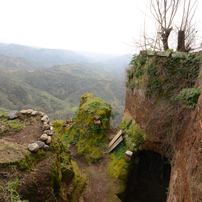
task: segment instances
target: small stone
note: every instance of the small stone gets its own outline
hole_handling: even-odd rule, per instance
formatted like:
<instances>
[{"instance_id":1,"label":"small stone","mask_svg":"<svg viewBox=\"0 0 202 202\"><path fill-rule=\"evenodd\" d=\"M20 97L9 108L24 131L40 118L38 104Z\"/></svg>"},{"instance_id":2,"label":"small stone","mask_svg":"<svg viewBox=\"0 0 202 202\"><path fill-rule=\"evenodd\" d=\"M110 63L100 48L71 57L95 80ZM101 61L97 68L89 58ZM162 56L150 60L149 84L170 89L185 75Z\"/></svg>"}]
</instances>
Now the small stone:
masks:
<instances>
[{"instance_id":1,"label":"small stone","mask_svg":"<svg viewBox=\"0 0 202 202\"><path fill-rule=\"evenodd\" d=\"M31 114L33 111L33 109L28 109L27 112L27 114Z\"/></svg>"},{"instance_id":2,"label":"small stone","mask_svg":"<svg viewBox=\"0 0 202 202\"><path fill-rule=\"evenodd\" d=\"M37 111L34 111L30 114L33 116L35 116L37 113Z\"/></svg>"},{"instance_id":3,"label":"small stone","mask_svg":"<svg viewBox=\"0 0 202 202\"><path fill-rule=\"evenodd\" d=\"M50 125L48 125L45 121L42 127L43 132L45 130L50 130Z\"/></svg>"},{"instance_id":4,"label":"small stone","mask_svg":"<svg viewBox=\"0 0 202 202\"><path fill-rule=\"evenodd\" d=\"M44 115L41 119L42 123L43 122L49 123L50 121L47 115Z\"/></svg>"},{"instance_id":5,"label":"small stone","mask_svg":"<svg viewBox=\"0 0 202 202\"><path fill-rule=\"evenodd\" d=\"M48 139L48 135L46 134L42 134L40 138L41 141L46 142Z\"/></svg>"},{"instance_id":6,"label":"small stone","mask_svg":"<svg viewBox=\"0 0 202 202\"><path fill-rule=\"evenodd\" d=\"M39 149L43 148L45 144L43 141L37 141L34 143L37 143L39 147Z\"/></svg>"},{"instance_id":7,"label":"small stone","mask_svg":"<svg viewBox=\"0 0 202 202\"><path fill-rule=\"evenodd\" d=\"M49 148L49 146L45 144L43 148L46 150L50 149Z\"/></svg>"},{"instance_id":8,"label":"small stone","mask_svg":"<svg viewBox=\"0 0 202 202\"><path fill-rule=\"evenodd\" d=\"M125 152L125 160L129 162L130 160L131 162L131 158L133 154L134 153L128 150Z\"/></svg>"},{"instance_id":9,"label":"small stone","mask_svg":"<svg viewBox=\"0 0 202 202\"><path fill-rule=\"evenodd\" d=\"M33 152L37 152L39 149L39 147L37 143L31 143L33 144L29 144L28 147L29 151Z\"/></svg>"},{"instance_id":10,"label":"small stone","mask_svg":"<svg viewBox=\"0 0 202 202\"><path fill-rule=\"evenodd\" d=\"M53 132L53 130L44 130L43 133L48 134L46 135L52 136Z\"/></svg>"},{"instance_id":11,"label":"small stone","mask_svg":"<svg viewBox=\"0 0 202 202\"><path fill-rule=\"evenodd\" d=\"M36 113L38 114L38 115L42 117L46 114L40 111Z\"/></svg>"},{"instance_id":12,"label":"small stone","mask_svg":"<svg viewBox=\"0 0 202 202\"><path fill-rule=\"evenodd\" d=\"M156 51L156 55L158 56L165 57L169 57L170 56L172 52L170 51L165 52L167 51Z\"/></svg>"},{"instance_id":13,"label":"small stone","mask_svg":"<svg viewBox=\"0 0 202 202\"><path fill-rule=\"evenodd\" d=\"M94 120L100 120L100 116L94 116Z\"/></svg>"},{"instance_id":14,"label":"small stone","mask_svg":"<svg viewBox=\"0 0 202 202\"><path fill-rule=\"evenodd\" d=\"M27 112L27 110L21 110L20 113L22 114L26 114Z\"/></svg>"},{"instance_id":15,"label":"small stone","mask_svg":"<svg viewBox=\"0 0 202 202\"><path fill-rule=\"evenodd\" d=\"M51 136L48 136L48 138L46 142L46 144L50 144L51 142L51 138L52 140Z\"/></svg>"},{"instance_id":16,"label":"small stone","mask_svg":"<svg viewBox=\"0 0 202 202\"><path fill-rule=\"evenodd\" d=\"M73 122L73 120L65 120L63 123L63 127L66 127L66 125Z\"/></svg>"},{"instance_id":17,"label":"small stone","mask_svg":"<svg viewBox=\"0 0 202 202\"><path fill-rule=\"evenodd\" d=\"M173 58L179 57L177 58L188 58L189 54L188 54L184 52L176 52L178 51L172 53L172 55Z\"/></svg>"},{"instance_id":18,"label":"small stone","mask_svg":"<svg viewBox=\"0 0 202 202\"><path fill-rule=\"evenodd\" d=\"M10 112L6 115L6 116L8 120L12 120L16 118L18 118L17 112L19 111L15 110Z\"/></svg>"}]
</instances>

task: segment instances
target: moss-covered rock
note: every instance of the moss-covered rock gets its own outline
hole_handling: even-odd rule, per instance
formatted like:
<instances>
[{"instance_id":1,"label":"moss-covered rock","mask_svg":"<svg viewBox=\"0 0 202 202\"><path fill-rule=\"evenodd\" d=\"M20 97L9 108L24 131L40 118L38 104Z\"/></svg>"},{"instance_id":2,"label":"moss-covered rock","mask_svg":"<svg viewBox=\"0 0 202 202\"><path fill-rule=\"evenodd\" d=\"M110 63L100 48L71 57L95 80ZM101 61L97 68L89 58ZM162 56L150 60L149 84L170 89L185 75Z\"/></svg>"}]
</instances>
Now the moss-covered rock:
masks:
<instances>
[{"instance_id":1,"label":"moss-covered rock","mask_svg":"<svg viewBox=\"0 0 202 202\"><path fill-rule=\"evenodd\" d=\"M68 138L69 141L75 143L78 148L78 154L83 154L89 159L98 159L102 157L103 155L102 151L106 150L107 135L106 134L110 127L110 123L111 109L112 109L111 105L107 103L100 98L98 97L94 97L92 94L88 93L82 96L78 113L78 115L75 121L72 125L71 127L65 129L65 133ZM102 126L96 126L94 123L94 116L96 116L100 117L101 125Z\"/></svg>"}]
</instances>

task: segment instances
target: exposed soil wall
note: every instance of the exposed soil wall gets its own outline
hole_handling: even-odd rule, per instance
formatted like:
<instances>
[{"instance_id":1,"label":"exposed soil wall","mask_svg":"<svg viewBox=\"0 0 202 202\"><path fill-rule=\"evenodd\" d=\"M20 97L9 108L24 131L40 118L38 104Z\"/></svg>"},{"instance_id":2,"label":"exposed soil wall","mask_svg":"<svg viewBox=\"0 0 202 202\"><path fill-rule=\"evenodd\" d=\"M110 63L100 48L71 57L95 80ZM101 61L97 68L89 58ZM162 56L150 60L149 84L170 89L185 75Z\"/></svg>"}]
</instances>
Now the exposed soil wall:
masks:
<instances>
[{"instance_id":1,"label":"exposed soil wall","mask_svg":"<svg viewBox=\"0 0 202 202\"><path fill-rule=\"evenodd\" d=\"M164 99L164 97L158 98L151 97L149 98L145 96L145 90L143 87L135 88L132 91L128 86L126 93L125 108L124 119L127 117L132 117L141 128L145 130L150 140L144 143L139 149L151 150L156 152L169 159L171 166L171 171L169 187L169 194L167 198L167 202L192 202L190 201L197 202L202 201L202 109L202 95L199 96L196 106L192 109L180 108L179 105L173 107L168 100ZM170 135L162 126L166 117L172 111L172 117L174 117L174 125L176 133L171 132ZM197 82L193 84L202 90L201 79L202 71L200 71Z\"/></svg>"}]
</instances>

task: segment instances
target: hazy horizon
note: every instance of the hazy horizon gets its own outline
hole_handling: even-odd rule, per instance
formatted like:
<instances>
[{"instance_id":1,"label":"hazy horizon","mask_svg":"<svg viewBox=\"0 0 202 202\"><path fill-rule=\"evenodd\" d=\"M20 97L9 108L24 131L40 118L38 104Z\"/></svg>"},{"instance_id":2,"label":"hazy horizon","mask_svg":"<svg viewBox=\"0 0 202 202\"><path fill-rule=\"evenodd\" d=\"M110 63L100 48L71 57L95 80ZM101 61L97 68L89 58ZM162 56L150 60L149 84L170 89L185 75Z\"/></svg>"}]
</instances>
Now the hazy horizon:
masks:
<instances>
[{"instance_id":1,"label":"hazy horizon","mask_svg":"<svg viewBox=\"0 0 202 202\"><path fill-rule=\"evenodd\" d=\"M0 42L5 43L10 43L40 48L56 49L60 49L85 52L94 52L122 54L134 54L134 49L133 44L135 39L139 34L140 29L144 23L144 17L143 13L146 13L147 9L145 5L145 0L140 1L140 0L86 0L87 1L79 0L28 0L8 0L4 1L0 1L1 10L0 15L1 29L0 38ZM199 1L195 20L201 23L201 16L200 9L202 6L202 2ZM147 27L147 31L153 30L154 22L150 23L152 19L148 18ZM202 32L200 24L199 25L199 34L201 34Z\"/></svg>"}]
</instances>

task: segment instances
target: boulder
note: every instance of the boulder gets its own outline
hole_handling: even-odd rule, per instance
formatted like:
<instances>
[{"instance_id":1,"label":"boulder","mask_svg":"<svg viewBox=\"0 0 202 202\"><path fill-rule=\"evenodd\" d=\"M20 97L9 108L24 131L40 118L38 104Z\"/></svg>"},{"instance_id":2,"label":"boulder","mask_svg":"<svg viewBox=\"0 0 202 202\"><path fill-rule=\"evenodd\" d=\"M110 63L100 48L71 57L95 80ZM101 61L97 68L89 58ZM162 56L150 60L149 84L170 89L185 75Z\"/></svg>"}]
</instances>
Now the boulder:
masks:
<instances>
[{"instance_id":1,"label":"boulder","mask_svg":"<svg viewBox=\"0 0 202 202\"><path fill-rule=\"evenodd\" d=\"M36 143L31 143L33 144L29 144L28 147L29 151L33 152L37 152L39 149L39 145Z\"/></svg>"},{"instance_id":2,"label":"boulder","mask_svg":"<svg viewBox=\"0 0 202 202\"><path fill-rule=\"evenodd\" d=\"M10 120L17 118L18 118L18 114L16 113L19 111L15 110L10 112L6 115L6 117L9 121Z\"/></svg>"}]
</instances>

